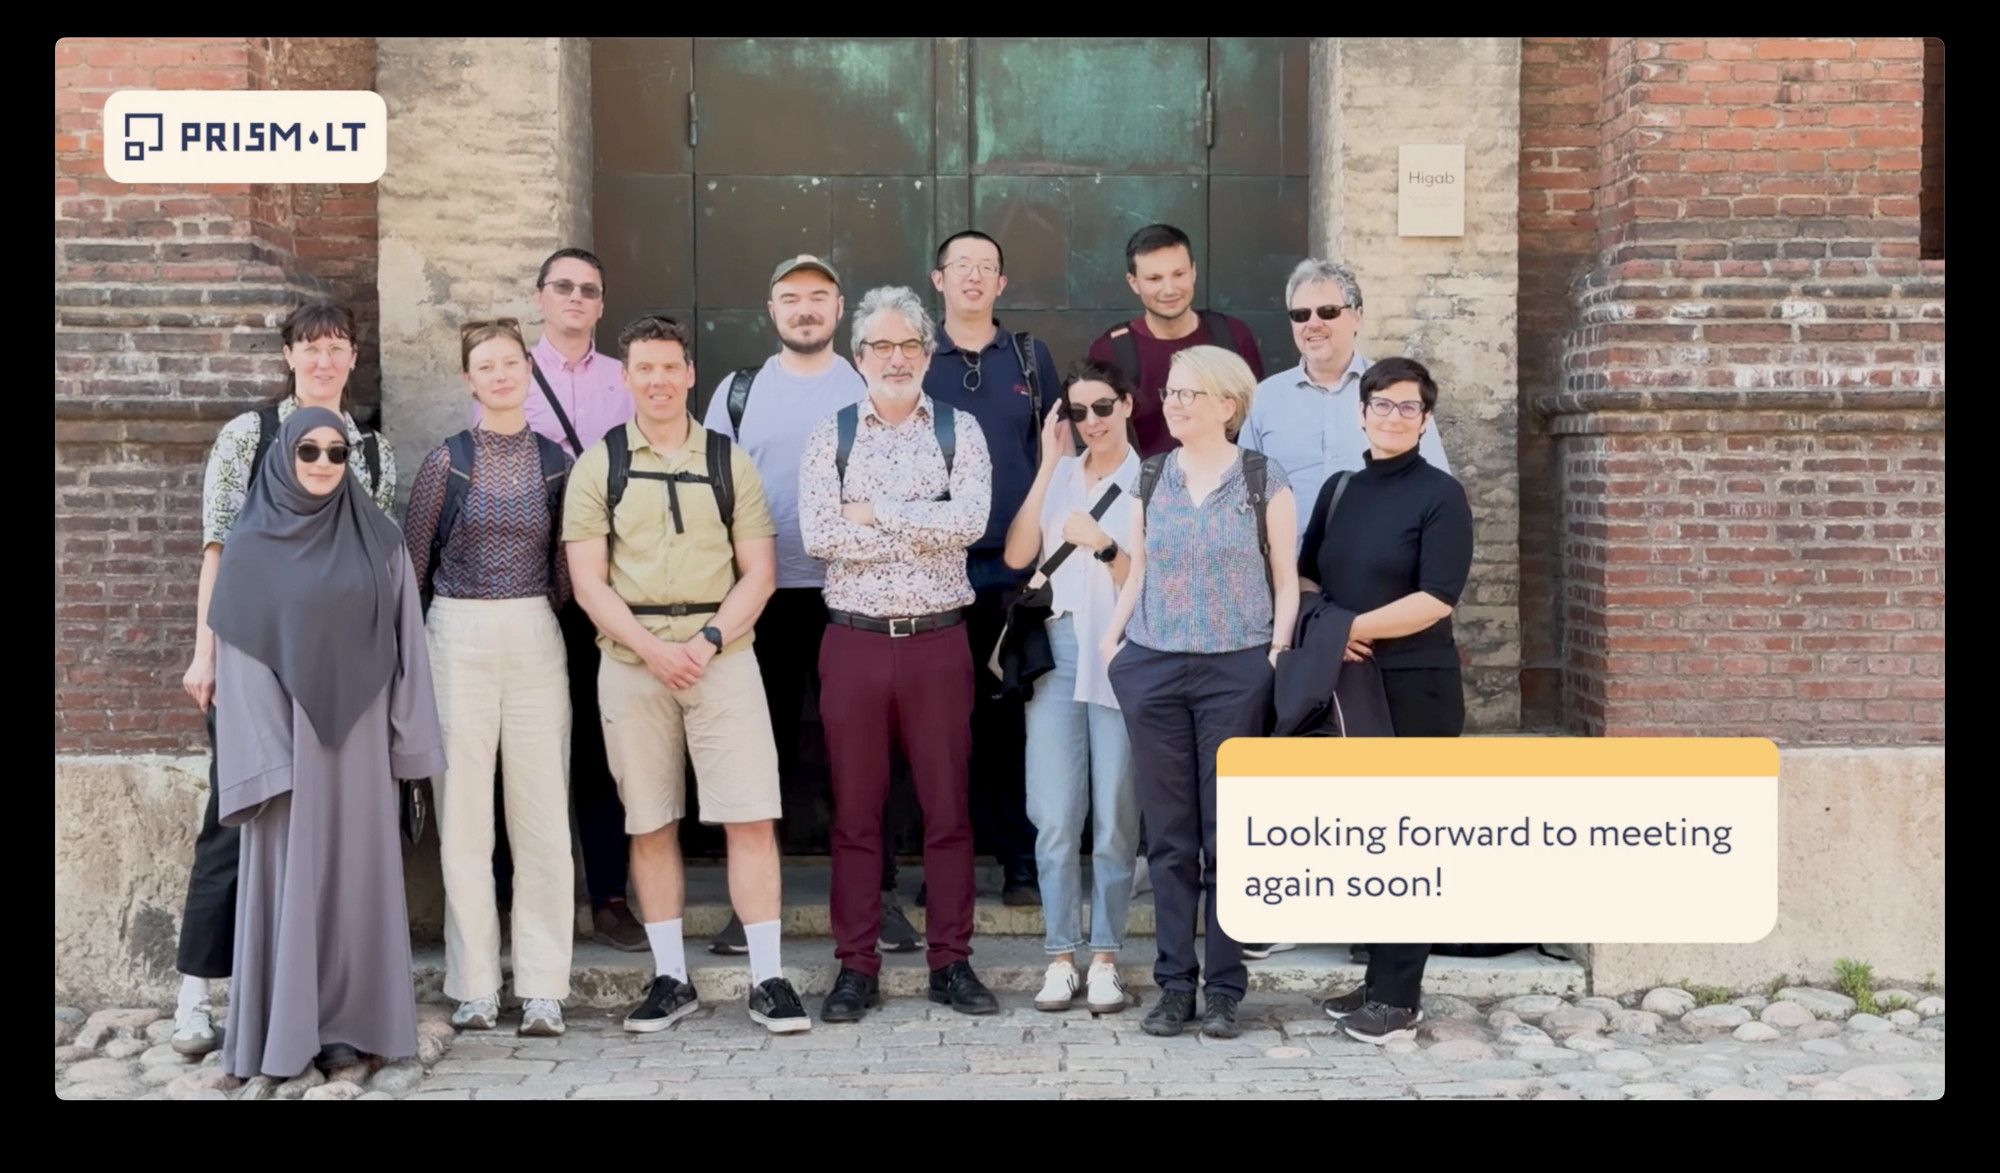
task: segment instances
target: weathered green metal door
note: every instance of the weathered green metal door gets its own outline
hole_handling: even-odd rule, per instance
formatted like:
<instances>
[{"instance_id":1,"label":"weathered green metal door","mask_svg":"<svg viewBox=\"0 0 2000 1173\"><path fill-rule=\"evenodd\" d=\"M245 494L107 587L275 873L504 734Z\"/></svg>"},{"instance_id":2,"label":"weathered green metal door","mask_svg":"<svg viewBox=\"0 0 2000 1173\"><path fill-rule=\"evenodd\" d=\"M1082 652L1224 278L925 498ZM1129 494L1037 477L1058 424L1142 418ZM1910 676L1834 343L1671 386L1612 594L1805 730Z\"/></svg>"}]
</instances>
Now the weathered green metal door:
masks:
<instances>
[{"instance_id":1,"label":"weathered green metal door","mask_svg":"<svg viewBox=\"0 0 2000 1173\"><path fill-rule=\"evenodd\" d=\"M610 350L621 325L641 312L667 312L696 326L699 411L727 370L761 363L777 345L765 314L768 274L779 259L805 251L828 256L842 272L850 304L873 285L905 284L927 294L936 241L957 228L977 227L1002 241L1010 283L998 310L1009 329L1032 329L1066 366L1106 327L1138 313L1124 278L1123 246L1134 229L1156 220L1177 224L1194 238L1199 301L1250 321L1271 370L1295 362L1283 313L1282 280L1307 247L1306 49L1303 39L1130 38L677 39L594 41L595 247L607 264L608 306L598 345ZM788 851L825 851L825 794L786 791L785 844ZM720 841L692 829L689 849L714 850Z\"/></svg>"}]
</instances>

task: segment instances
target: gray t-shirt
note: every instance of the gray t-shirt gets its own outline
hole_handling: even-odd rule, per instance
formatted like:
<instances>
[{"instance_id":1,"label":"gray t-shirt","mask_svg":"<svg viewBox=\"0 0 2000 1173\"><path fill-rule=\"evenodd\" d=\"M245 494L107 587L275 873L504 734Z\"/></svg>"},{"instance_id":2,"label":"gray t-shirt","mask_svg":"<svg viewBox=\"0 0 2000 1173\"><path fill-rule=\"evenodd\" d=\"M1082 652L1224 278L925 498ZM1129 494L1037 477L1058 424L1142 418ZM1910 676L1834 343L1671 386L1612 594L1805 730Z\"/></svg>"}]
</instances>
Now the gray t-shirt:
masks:
<instances>
[{"instance_id":1,"label":"gray t-shirt","mask_svg":"<svg viewBox=\"0 0 2000 1173\"><path fill-rule=\"evenodd\" d=\"M727 406L728 388L734 373L724 376L713 394L703 425L730 437L745 449L760 473L776 533L778 588L818 588L824 585L825 565L806 554L801 536L798 509L800 468L807 439L815 425L841 408L859 401L867 392L864 380L847 360L837 355L824 374L804 379L786 372L775 354L767 360L755 378L742 421L741 436L731 427Z\"/></svg>"}]
</instances>

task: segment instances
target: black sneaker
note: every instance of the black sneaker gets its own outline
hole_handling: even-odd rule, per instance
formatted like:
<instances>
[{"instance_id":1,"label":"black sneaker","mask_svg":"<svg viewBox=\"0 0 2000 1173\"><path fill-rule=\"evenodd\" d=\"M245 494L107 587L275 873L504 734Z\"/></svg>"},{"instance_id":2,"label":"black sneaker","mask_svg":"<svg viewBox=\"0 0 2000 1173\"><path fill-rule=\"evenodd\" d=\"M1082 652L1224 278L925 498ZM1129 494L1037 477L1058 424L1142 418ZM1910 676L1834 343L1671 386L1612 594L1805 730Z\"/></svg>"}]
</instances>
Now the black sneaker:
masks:
<instances>
[{"instance_id":1,"label":"black sneaker","mask_svg":"<svg viewBox=\"0 0 2000 1173\"><path fill-rule=\"evenodd\" d=\"M1231 995L1210 992L1205 999L1206 1004L1201 1026L1201 1033L1206 1037L1218 1039L1233 1039L1241 1034L1237 1019L1239 1000Z\"/></svg>"},{"instance_id":2,"label":"black sneaker","mask_svg":"<svg viewBox=\"0 0 2000 1173\"><path fill-rule=\"evenodd\" d=\"M932 1002L949 1005L958 1012L970 1015L986 1015L998 1013L1000 1007L996 996L977 978L968 962L961 960L931 971L928 996Z\"/></svg>"},{"instance_id":3,"label":"black sneaker","mask_svg":"<svg viewBox=\"0 0 2000 1173\"><path fill-rule=\"evenodd\" d=\"M914 901L914 907L923 908L927 907L927 895L928 889L927 882L921 882Z\"/></svg>"},{"instance_id":4,"label":"black sneaker","mask_svg":"<svg viewBox=\"0 0 2000 1173\"><path fill-rule=\"evenodd\" d=\"M723 955L744 955L748 953L747 934L739 916L733 913L725 926L712 940L709 948L712 953Z\"/></svg>"},{"instance_id":5,"label":"black sneaker","mask_svg":"<svg viewBox=\"0 0 2000 1173\"><path fill-rule=\"evenodd\" d=\"M1337 1021L1359 1012L1367 1005L1366 988L1365 984L1340 995L1326 999L1321 1004L1321 1008L1327 1016Z\"/></svg>"},{"instance_id":6,"label":"black sneaker","mask_svg":"<svg viewBox=\"0 0 2000 1173\"><path fill-rule=\"evenodd\" d=\"M662 974L654 979L644 1000L625 1017L622 1028L628 1032L649 1033L663 1030L698 1008L699 1002L695 988L691 984Z\"/></svg>"},{"instance_id":7,"label":"black sneaker","mask_svg":"<svg viewBox=\"0 0 2000 1173\"><path fill-rule=\"evenodd\" d=\"M794 988L784 977L775 977L753 987L748 994L748 1014L752 1020L761 1024L773 1033L791 1033L810 1030L812 1022Z\"/></svg>"},{"instance_id":8,"label":"black sneaker","mask_svg":"<svg viewBox=\"0 0 2000 1173\"><path fill-rule=\"evenodd\" d=\"M843 966L822 1006L821 1019L829 1023L860 1022L864 1017L867 1010L882 1005L878 978Z\"/></svg>"},{"instance_id":9,"label":"black sneaker","mask_svg":"<svg viewBox=\"0 0 2000 1173\"><path fill-rule=\"evenodd\" d=\"M1414 1039L1417 1026L1425 1020L1422 1010L1396 1007L1375 1001L1370 1001L1359 1010L1340 1019L1342 1030L1352 1038L1378 1045L1401 1039Z\"/></svg>"},{"instance_id":10,"label":"black sneaker","mask_svg":"<svg viewBox=\"0 0 2000 1173\"><path fill-rule=\"evenodd\" d=\"M1187 1025L1195 1020L1195 994L1185 991L1165 991L1155 1007L1142 1021L1142 1030L1149 1035L1168 1037L1179 1035Z\"/></svg>"},{"instance_id":11,"label":"black sneaker","mask_svg":"<svg viewBox=\"0 0 2000 1173\"><path fill-rule=\"evenodd\" d=\"M884 952L912 952L922 947L923 939L910 922L900 905L885 897L878 936L878 949Z\"/></svg>"}]
</instances>

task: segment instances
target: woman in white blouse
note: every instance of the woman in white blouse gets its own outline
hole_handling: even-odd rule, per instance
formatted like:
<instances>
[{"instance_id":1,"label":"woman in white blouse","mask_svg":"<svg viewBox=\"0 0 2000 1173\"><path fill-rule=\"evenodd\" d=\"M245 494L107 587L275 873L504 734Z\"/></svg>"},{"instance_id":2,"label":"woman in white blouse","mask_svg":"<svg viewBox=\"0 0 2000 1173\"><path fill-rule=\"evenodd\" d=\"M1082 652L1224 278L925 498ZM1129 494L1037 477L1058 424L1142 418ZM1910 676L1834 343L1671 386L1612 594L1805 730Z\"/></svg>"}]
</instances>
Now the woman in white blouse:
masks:
<instances>
[{"instance_id":1,"label":"woman in white blouse","mask_svg":"<svg viewBox=\"0 0 2000 1173\"><path fill-rule=\"evenodd\" d=\"M1094 812L1087 1004L1094 1015L1119 1011L1129 1004L1115 967L1131 898L1139 827L1129 740L1099 649L1131 561L1111 535L1129 532L1140 458L1129 441L1133 391L1120 371L1084 361L1073 364L1065 379L1064 394L1044 422L1039 473L1008 531L1003 558L1016 570L1041 565L1066 543L1076 546L1050 577L1053 600L1047 630L1055 667L1035 682L1026 706L1027 814L1037 829L1036 851L1050 965L1035 1006L1044 1010L1066 1010L1085 986L1074 959L1084 945L1079 857L1084 823ZM1090 515L1109 494L1111 502L1096 520Z\"/></svg>"}]
</instances>

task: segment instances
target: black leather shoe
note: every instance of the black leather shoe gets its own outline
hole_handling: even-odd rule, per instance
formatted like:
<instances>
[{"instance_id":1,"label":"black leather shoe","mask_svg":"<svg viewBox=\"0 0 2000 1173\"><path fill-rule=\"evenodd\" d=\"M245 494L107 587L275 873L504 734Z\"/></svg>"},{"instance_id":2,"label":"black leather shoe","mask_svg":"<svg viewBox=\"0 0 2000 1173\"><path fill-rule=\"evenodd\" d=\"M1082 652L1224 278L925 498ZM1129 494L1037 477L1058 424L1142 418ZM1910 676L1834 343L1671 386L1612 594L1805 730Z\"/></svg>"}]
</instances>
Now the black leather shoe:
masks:
<instances>
[{"instance_id":1,"label":"black leather shoe","mask_svg":"<svg viewBox=\"0 0 2000 1173\"><path fill-rule=\"evenodd\" d=\"M1226 994L1210 993L1206 997L1206 1006L1202 1021L1201 1033L1206 1037L1218 1039L1233 1039L1241 1034L1237 1019L1239 1001L1234 997Z\"/></svg>"},{"instance_id":2,"label":"black leather shoe","mask_svg":"<svg viewBox=\"0 0 2000 1173\"><path fill-rule=\"evenodd\" d=\"M929 997L932 1002L949 1005L958 1012L970 1015L985 1015L997 1013L1000 1008L997 998L976 976L968 962L961 960L930 972Z\"/></svg>"},{"instance_id":3,"label":"black leather shoe","mask_svg":"<svg viewBox=\"0 0 2000 1173\"><path fill-rule=\"evenodd\" d=\"M1155 1007L1142 1022L1142 1030L1149 1035L1168 1037L1179 1035L1186 1026L1195 1019L1195 997L1192 992L1180 991L1165 991Z\"/></svg>"},{"instance_id":4,"label":"black leather shoe","mask_svg":"<svg viewBox=\"0 0 2000 1173\"><path fill-rule=\"evenodd\" d=\"M864 1017L867 1010L882 1005L878 977L844 967L840 971L832 989L822 1004L821 1021L831 1023L860 1022Z\"/></svg>"},{"instance_id":5,"label":"black leather shoe","mask_svg":"<svg viewBox=\"0 0 2000 1173\"><path fill-rule=\"evenodd\" d=\"M1017 907L1034 907L1042 905L1037 872L1032 862L1015 865L1007 869L1002 891L1002 905Z\"/></svg>"}]
</instances>

